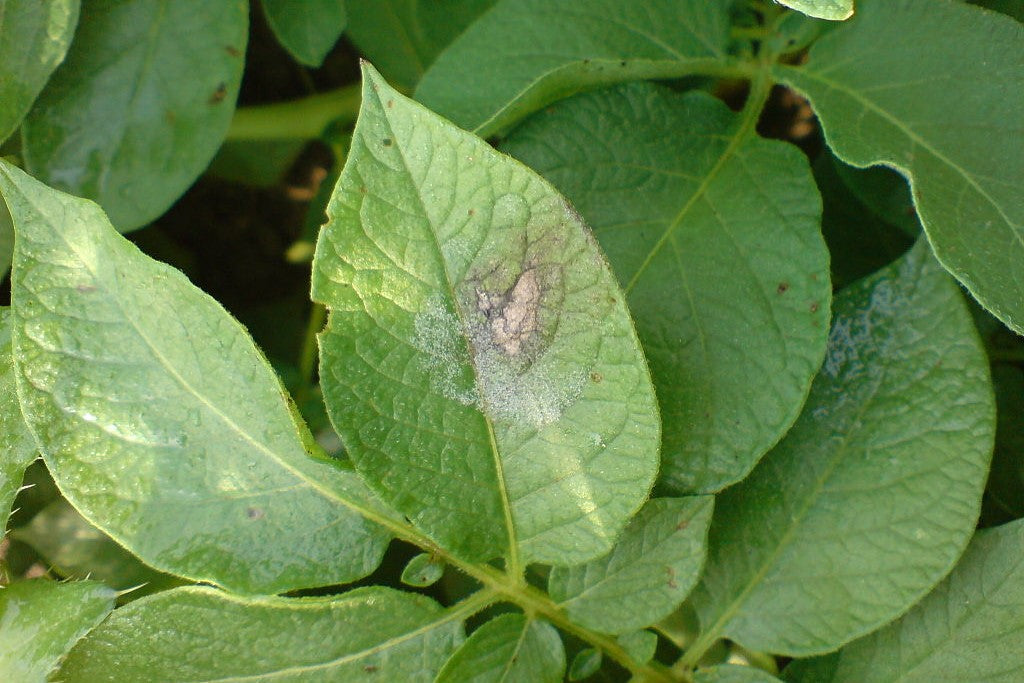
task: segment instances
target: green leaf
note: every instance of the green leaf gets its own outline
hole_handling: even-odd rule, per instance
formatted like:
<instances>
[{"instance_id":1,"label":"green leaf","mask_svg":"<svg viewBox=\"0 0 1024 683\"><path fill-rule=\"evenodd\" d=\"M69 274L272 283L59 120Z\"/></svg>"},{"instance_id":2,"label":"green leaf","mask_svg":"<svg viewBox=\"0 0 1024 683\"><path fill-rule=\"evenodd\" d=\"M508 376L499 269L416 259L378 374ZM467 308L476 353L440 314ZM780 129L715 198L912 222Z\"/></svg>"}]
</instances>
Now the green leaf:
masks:
<instances>
[{"instance_id":1,"label":"green leaf","mask_svg":"<svg viewBox=\"0 0 1024 683\"><path fill-rule=\"evenodd\" d=\"M695 683L776 683L780 680L764 671L748 666L726 664L698 670L694 678Z\"/></svg>"},{"instance_id":2,"label":"green leaf","mask_svg":"<svg viewBox=\"0 0 1024 683\"><path fill-rule=\"evenodd\" d=\"M742 478L795 420L826 349L830 295L827 253L819 231L821 204L804 156L793 146L753 136L756 111L745 118L732 113L724 104L701 93L681 95L651 84L634 84L574 97L530 119L515 132L503 148L536 169L566 195L593 228L623 284L654 376L664 423L662 482L675 492L712 492Z\"/></svg>"},{"instance_id":3,"label":"green leaf","mask_svg":"<svg viewBox=\"0 0 1024 683\"><path fill-rule=\"evenodd\" d=\"M256 680L326 681L378 680L429 683L452 650L462 641L462 612L444 609L428 598L381 587L361 588L336 597L298 598L245 598L202 587L186 587L157 594L123 606L72 650L57 675L65 683L132 680L167 681Z\"/></svg>"},{"instance_id":4,"label":"green leaf","mask_svg":"<svg viewBox=\"0 0 1024 683\"><path fill-rule=\"evenodd\" d=\"M12 282L14 355L22 411L54 478L66 497L89 521L155 568L195 580L210 581L241 592L273 592L353 580L374 570L388 538L357 511L373 505L355 474L309 456L279 382L243 328L211 298L194 287L179 271L150 259L114 231L97 205L52 190L12 166L0 163L0 184L18 231Z\"/></svg>"},{"instance_id":5,"label":"green leaf","mask_svg":"<svg viewBox=\"0 0 1024 683\"><path fill-rule=\"evenodd\" d=\"M79 0L0 0L0 142L6 140L19 125L54 70L63 60L75 30L79 12Z\"/></svg>"},{"instance_id":6,"label":"green leaf","mask_svg":"<svg viewBox=\"0 0 1024 683\"><path fill-rule=\"evenodd\" d=\"M247 35L248 9L245 0L208 1L204 0L91 0L84 5L78 31L66 60L54 74L22 126L24 159L30 172L47 184L100 203L119 230L126 231L144 225L163 213L206 168L224 137L232 115L242 73Z\"/></svg>"},{"instance_id":7,"label":"green leaf","mask_svg":"<svg viewBox=\"0 0 1024 683\"><path fill-rule=\"evenodd\" d=\"M21 486L25 470L37 456L36 445L24 422L15 389L15 373L12 356L11 319L9 309L0 308L0 538L3 537L15 498Z\"/></svg>"},{"instance_id":8,"label":"green leaf","mask_svg":"<svg viewBox=\"0 0 1024 683\"><path fill-rule=\"evenodd\" d=\"M300 4L290 0L260 0L268 23L278 40L296 60L307 66L319 67L340 37L346 26L345 0L306 0Z\"/></svg>"},{"instance_id":9,"label":"green leaf","mask_svg":"<svg viewBox=\"0 0 1024 683\"><path fill-rule=\"evenodd\" d=\"M677 608L696 583L705 558L707 532L713 506L713 498L708 496L685 498L660 498L649 501L628 526L619 541L609 554L582 566L552 569L549 579L549 593L574 623L605 633L623 633L653 624L668 616Z\"/></svg>"},{"instance_id":10,"label":"green leaf","mask_svg":"<svg viewBox=\"0 0 1024 683\"><path fill-rule=\"evenodd\" d=\"M28 525L14 530L12 537L33 547L61 576L79 579L89 578L103 582L114 589L125 590L145 585L145 593L166 589L181 584L180 580L149 568L82 517L63 499L50 504L36 515ZM132 591L131 598L139 595L139 591Z\"/></svg>"},{"instance_id":11,"label":"green leaf","mask_svg":"<svg viewBox=\"0 0 1024 683\"><path fill-rule=\"evenodd\" d=\"M560 683L563 679L567 662L558 631L548 623L528 618L521 614L505 614L497 617L478 628L451 657L437 677L437 683Z\"/></svg>"},{"instance_id":12,"label":"green leaf","mask_svg":"<svg viewBox=\"0 0 1024 683\"><path fill-rule=\"evenodd\" d=\"M496 0L390 0L346 0L349 17L348 37L388 80L398 87L412 89L440 52L446 47L480 15L495 4Z\"/></svg>"},{"instance_id":13,"label":"green leaf","mask_svg":"<svg viewBox=\"0 0 1024 683\"><path fill-rule=\"evenodd\" d=\"M14 242L14 232L13 223L9 212L4 202L0 200L0 281L5 277L10 267L13 254Z\"/></svg>"},{"instance_id":14,"label":"green leaf","mask_svg":"<svg viewBox=\"0 0 1024 683\"><path fill-rule=\"evenodd\" d=\"M0 680L21 683L43 683L67 651L112 610L116 593L101 584L89 581L60 583L42 579L15 583L0 589Z\"/></svg>"},{"instance_id":15,"label":"green leaf","mask_svg":"<svg viewBox=\"0 0 1024 683\"><path fill-rule=\"evenodd\" d=\"M401 581L408 585L416 587L426 587L434 584L442 577L445 564L428 553L421 553L411 559L402 572Z\"/></svg>"},{"instance_id":16,"label":"green leaf","mask_svg":"<svg viewBox=\"0 0 1024 683\"><path fill-rule=\"evenodd\" d=\"M658 640L657 634L648 630L637 630L620 636L617 641L631 657L635 661L639 663L647 663L653 659L657 648Z\"/></svg>"},{"instance_id":17,"label":"green leaf","mask_svg":"<svg viewBox=\"0 0 1024 683\"><path fill-rule=\"evenodd\" d=\"M598 672L602 662L602 654L600 650L593 648L587 648L577 653L572 662L569 669L568 676L568 681L576 681L583 680Z\"/></svg>"},{"instance_id":18,"label":"green leaf","mask_svg":"<svg viewBox=\"0 0 1024 683\"><path fill-rule=\"evenodd\" d=\"M726 66L731 0L649 0L639 3L628 0L592 0L582 5L576 0L501 0L448 47L428 70L416 90L417 100L464 128L473 129L483 137L502 131L519 119L560 98L582 90L615 83L650 78L675 78L703 71L717 72Z\"/></svg>"},{"instance_id":19,"label":"green leaf","mask_svg":"<svg viewBox=\"0 0 1024 683\"><path fill-rule=\"evenodd\" d=\"M1018 332L1024 332L1024 279L1019 275L1024 256L1024 198L1018 179L1024 176L1024 138L1019 129L1020 112L1024 110L1024 26L1009 18L950 0L861 0L855 17L814 44L807 64L801 67L777 66L777 77L808 96L823 125L828 143L845 162L860 167L881 164L894 168L910 179L919 216L938 259L991 311Z\"/></svg>"},{"instance_id":20,"label":"green leaf","mask_svg":"<svg viewBox=\"0 0 1024 683\"><path fill-rule=\"evenodd\" d=\"M838 21L847 19L854 14L854 0L776 0L779 4L789 7L809 16L817 18Z\"/></svg>"},{"instance_id":21,"label":"green leaf","mask_svg":"<svg viewBox=\"0 0 1024 683\"><path fill-rule=\"evenodd\" d=\"M978 532L961 561L945 581L901 619L881 630L849 645L828 658L796 662L786 670L786 680L810 683L925 683L975 681L1015 683L1024 679L1024 651L1021 647L1020 635L1024 625L1024 519L997 528Z\"/></svg>"},{"instance_id":22,"label":"green leaf","mask_svg":"<svg viewBox=\"0 0 1024 683\"><path fill-rule=\"evenodd\" d=\"M589 232L562 197L534 173L395 92L365 65L363 100L350 154L328 209L329 221L320 236L314 263L313 298L331 308L328 327L320 336L322 385L329 413L357 469L377 493L445 547L471 561L507 555L513 570L530 562L561 565L581 563L608 551L622 527L645 500L658 467L659 421L649 375L620 290Z\"/></svg>"},{"instance_id":23,"label":"green leaf","mask_svg":"<svg viewBox=\"0 0 1024 683\"><path fill-rule=\"evenodd\" d=\"M709 556L704 578L692 596L703 628L694 653L723 636L754 650L795 655L826 652L893 619L918 600L948 572L966 545L976 523L992 445L994 416L987 361L960 293L920 241L906 256L888 268L843 290L837 297L828 355L802 414L790 432L745 481L719 495L709 537Z\"/></svg>"}]
</instances>

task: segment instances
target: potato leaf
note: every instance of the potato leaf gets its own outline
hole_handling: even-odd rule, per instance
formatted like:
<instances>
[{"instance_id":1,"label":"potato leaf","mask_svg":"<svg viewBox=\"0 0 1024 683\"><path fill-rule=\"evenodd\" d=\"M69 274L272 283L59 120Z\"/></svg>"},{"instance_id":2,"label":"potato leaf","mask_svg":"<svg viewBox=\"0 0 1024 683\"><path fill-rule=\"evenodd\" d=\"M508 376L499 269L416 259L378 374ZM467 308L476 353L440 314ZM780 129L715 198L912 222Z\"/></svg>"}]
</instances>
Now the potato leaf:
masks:
<instances>
[{"instance_id":1,"label":"potato leaf","mask_svg":"<svg viewBox=\"0 0 1024 683\"><path fill-rule=\"evenodd\" d=\"M993 313L1019 333L1024 333L1024 285L1020 265L1024 260L1024 197L1019 180L1024 176L1024 131L1021 114L1024 109L1024 26L1012 19L953 0L860 0L855 17L813 45L806 66L776 66L777 77L808 96L822 123L829 146L847 163L860 167L881 164L896 169L910 179L919 216L938 259Z\"/></svg>"},{"instance_id":2,"label":"potato leaf","mask_svg":"<svg viewBox=\"0 0 1024 683\"><path fill-rule=\"evenodd\" d=\"M462 34L436 60L418 85L415 96L425 105L464 128L486 136L503 131L519 119L566 95L598 86L648 78L676 78L702 70L714 70L726 64L731 0L591 0L583 4L575 0L501 0Z\"/></svg>"},{"instance_id":3,"label":"potato leaf","mask_svg":"<svg viewBox=\"0 0 1024 683\"><path fill-rule=\"evenodd\" d=\"M6 140L19 125L54 70L64 58L77 24L79 12L79 0L0 0L0 142Z\"/></svg>"},{"instance_id":4,"label":"potato leaf","mask_svg":"<svg viewBox=\"0 0 1024 683\"><path fill-rule=\"evenodd\" d=\"M658 467L659 422L650 378L621 293L592 236L565 200L536 174L394 91L365 64L362 108L348 159L328 209L329 222L320 235L314 265L313 298L331 309L327 328L320 336L322 386L329 414L359 472L379 495L454 554L476 562L504 554L514 570L530 562L576 565L608 551L620 530L646 499Z\"/></svg>"},{"instance_id":5,"label":"potato leaf","mask_svg":"<svg viewBox=\"0 0 1024 683\"><path fill-rule=\"evenodd\" d=\"M203 587L187 587L160 593L123 606L72 650L56 676L67 683L90 683L127 681L195 681L238 680L339 681L373 680L429 683L450 653L462 640L462 612L443 609L429 598L380 587L361 588L339 596L310 598L246 598Z\"/></svg>"},{"instance_id":6,"label":"potato leaf","mask_svg":"<svg viewBox=\"0 0 1024 683\"><path fill-rule=\"evenodd\" d=\"M15 372L13 362L11 332L11 317L9 309L0 308L0 539L3 536L14 501L22 482L25 470L37 456L36 445L24 422L15 388Z\"/></svg>"},{"instance_id":7,"label":"potato leaf","mask_svg":"<svg viewBox=\"0 0 1024 683\"><path fill-rule=\"evenodd\" d=\"M196 580L210 581L241 592L271 592L350 581L375 569L389 537L357 511L374 505L354 473L310 457L278 380L243 328L220 305L192 285L180 272L148 258L115 231L96 204L52 190L10 165L0 162L0 188L13 214L17 235L12 281L14 357L21 409L56 482L70 502L92 523L155 568Z\"/></svg>"},{"instance_id":8,"label":"potato leaf","mask_svg":"<svg viewBox=\"0 0 1024 683\"><path fill-rule=\"evenodd\" d=\"M113 609L116 592L99 583L88 581L62 583L39 579L19 582L0 588L0 680L19 683L45 683L50 673L70 648Z\"/></svg>"},{"instance_id":9,"label":"potato leaf","mask_svg":"<svg viewBox=\"0 0 1024 683\"><path fill-rule=\"evenodd\" d=\"M951 569L974 531L994 438L994 408L987 361L958 288L939 267L922 241L895 264L843 290L837 297L828 355L799 420L781 443L767 455L747 479L719 495L709 537L709 556L704 578L692 596L702 625L696 653L718 638L726 636L753 650L796 655L827 652L890 621L915 603Z\"/></svg>"},{"instance_id":10,"label":"potato leaf","mask_svg":"<svg viewBox=\"0 0 1024 683\"><path fill-rule=\"evenodd\" d=\"M608 555L581 566L553 569L549 578L548 592L574 623L605 633L623 633L651 625L666 617L677 608L696 583L705 559L707 530L714 501L710 495L686 498L660 498L649 501L626 529L619 541Z\"/></svg>"},{"instance_id":11,"label":"potato leaf","mask_svg":"<svg viewBox=\"0 0 1024 683\"><path fill-rule=\"evenodd\" d=\"M595 231L625 289L652 371L665 426L661 482L674 492L713 492L742 478L795 421L826 348L830 296L828 255L820 234L820 200L803 155L790 145L761 139L752 133L756 116L742 117L703 93L681 95L652 84L631 84L571 98L530 119L514 132L503 148L541 173L569 198ZM750 381L753 367L759 379Z\"/></svg>"},{"instance_id":12,"label":"potato leaf","mask_svg":"<svg viewBox=\"0 0 1024 683\"><path fill-rule=\"evenodd\" d=\"M345 29L347 19L344 0L307 0L299 6L291 0L260 0L268 23L278 40L296 60L307 66L319 67Z\"/></svg>"},{"instance_id":13,"label":"potato leaf","mask_svg":"<svg viewBox=\"0 0 1024 683\"><path fill-rule=\"evenodd\" d=\"M24 158L31 174L56 188L98 201L121 232L140 227L163 213L206 168L227 132L241 78L247 39L248 3L243 0L132 0L92 0L84 5L76 36L66 58L39 97L22 128Z\"/></svg>"},{"instance_id":14,"label":"potato leaf","mask_svg":"<svg viewBox=\"0 0 1024 683\"><path fill-rule=\"evenodd\" d=\"M1024 652L1020 645L1020 634L1024 626L1024 521L1018 520L1000 527L979 532L950 576L912 610L895 623L847 646L834 655L819 659L796 662L785 671L787 680L805 683L946 683L966 681L984 681L994 683L1014 683L1024 679Z\"/></svg>"},{"instance_id":15,"label":"potato leaf","mask_svg":"<svg viewBox=\"0 0 1024 683\"><path fill-rule=\"evenodd\" d=\"M476 683L558 683L563 680L566 667L566 656L558 631L548 623L528 618L521 614L507 614L498 616L477 629L450 658L436 679L436 683L462 683L469 681Z\"/></svg>"}]
</instances>

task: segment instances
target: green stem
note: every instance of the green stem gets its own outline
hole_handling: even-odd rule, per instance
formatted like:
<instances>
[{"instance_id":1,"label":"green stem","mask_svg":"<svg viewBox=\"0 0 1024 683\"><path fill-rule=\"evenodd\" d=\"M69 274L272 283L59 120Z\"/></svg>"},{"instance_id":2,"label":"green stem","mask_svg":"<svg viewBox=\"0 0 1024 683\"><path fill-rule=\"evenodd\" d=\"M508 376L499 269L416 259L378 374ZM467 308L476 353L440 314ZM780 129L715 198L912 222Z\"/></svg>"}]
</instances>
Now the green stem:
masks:
<instances>
[{"instance_id":1,"label":"green stem","mask_svg":"<svg viewBox=\"0 0 1024 683\"><path fill-rule=\"evenodd\" d=\"M313 375L318 354L317 335L323 328L327 314L326 307L322 304L314 303L311 309L298 364L299 376L299 384L295 392L295 402L301 406L308 398L313 386Z\"/></svg>"},{"instance_id":2,"label":"green stem","mask_svg":"<svg viewBox=\"0 0 1024 683\"><path fill-rule=\"evenodd\" d=\"M335 90L310 96L297 100L241 108L236 110L227 134L227 140L257 140L310 139L318 137L331 122L341 121L347 123L354 122L357 116L361 99L361 83L354 83Z\"/></svg>"}]
</instances>

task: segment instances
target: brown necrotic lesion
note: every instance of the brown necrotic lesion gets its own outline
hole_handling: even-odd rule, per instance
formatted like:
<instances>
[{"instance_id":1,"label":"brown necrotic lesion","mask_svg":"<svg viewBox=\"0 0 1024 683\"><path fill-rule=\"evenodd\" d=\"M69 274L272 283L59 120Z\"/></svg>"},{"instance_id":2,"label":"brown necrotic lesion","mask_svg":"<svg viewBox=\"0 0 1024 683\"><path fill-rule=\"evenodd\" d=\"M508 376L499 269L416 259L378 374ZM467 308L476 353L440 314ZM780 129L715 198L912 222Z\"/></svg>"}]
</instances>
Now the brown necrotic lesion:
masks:
<instances>
[{"instance_id":1,"label":"brown necrotic lesion","mask_svg":"<svg viewBox=\"0 0 1024 683\"><path fill-rule=\"evenodd\" d=\"M529 341L538 330L539 312L543 291L537 267L530 267L523 271L509 289L502 293L487 292L481 287L476 287L477 308L486 317L492 343L510 356L516 356Z\"/></svg>"}]
</instances>

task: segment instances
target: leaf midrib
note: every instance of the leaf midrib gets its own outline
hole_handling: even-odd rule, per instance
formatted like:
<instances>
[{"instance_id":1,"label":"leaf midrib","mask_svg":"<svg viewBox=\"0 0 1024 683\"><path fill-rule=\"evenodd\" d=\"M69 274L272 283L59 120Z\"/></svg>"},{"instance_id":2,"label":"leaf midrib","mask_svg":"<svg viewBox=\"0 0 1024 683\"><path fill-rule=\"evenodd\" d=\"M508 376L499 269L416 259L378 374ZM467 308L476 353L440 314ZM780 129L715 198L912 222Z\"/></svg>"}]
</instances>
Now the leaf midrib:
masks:
<instances>
[{"instance_id":1,"label":"leaf midrib","mask_svg":"<svg viewBox=\"0 0 1024 683\"><path fill-rule=\"evenodd\" d=\"M480 371L476 364L471 342L466 336L466 332L469 328L457 296L453 279L448 267L439 237L429 216L424 198L418 185L412 181L413 176L411 167L402 145L396 143L394 146L400 158L410 185L413 189L433 244L435 248L435 252L455 314L459 320L461 336L469 351L467 355L474 374L475 386L479 394L482 383ZM502 459L492 419L482 408L478 412L485 425L494 466L499 496L501 503L508 544L508 554L509 570L519 572L519 551L516 528ZM397 133L375 86L370 82L370 86L377 104L377 108L393 139L397 140Z\"/></svg>"}]
</instances>

